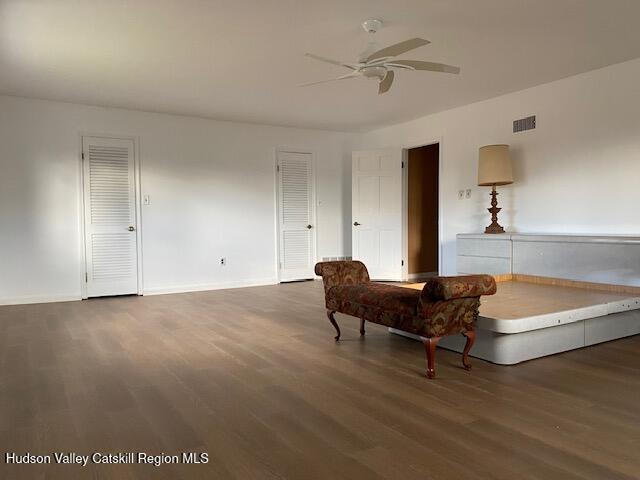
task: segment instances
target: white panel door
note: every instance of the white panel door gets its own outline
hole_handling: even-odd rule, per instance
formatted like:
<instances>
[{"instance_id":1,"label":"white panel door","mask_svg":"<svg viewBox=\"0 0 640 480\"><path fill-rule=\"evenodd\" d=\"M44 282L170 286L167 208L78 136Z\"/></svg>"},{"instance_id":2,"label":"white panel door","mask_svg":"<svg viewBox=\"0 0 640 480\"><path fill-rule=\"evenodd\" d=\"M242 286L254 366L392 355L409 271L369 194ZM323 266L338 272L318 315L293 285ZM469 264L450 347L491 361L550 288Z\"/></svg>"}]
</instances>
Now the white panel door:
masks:
<instances>
[{"instance_id":1,"label":"white panel door","mask_svg":"<svg viewBox=\"0 0 640 480\"><path fill-rule=\"evenodd\" d=\"M353 258L361 261L367 266L371 278L377 280L402 280L402 274L402 149L386 149L382 150L357 151L352 154L352 246Z\"/></svg>"},{"instance_id":2,"label":"white panel door","mask_svg":"<svg viewBox=\"0 0 640 480\"><path fill-rule=\"evenodd\" d=\"M279 228L279 275L280 281L290 281L314 278L315 250L314 185L313 156L309 153L278 152L278 206Z\"/></svg>"},{"instance_id":3,"label":"white panel door","mask_svg":"<svg viewBox=\"0 0 640 480\"><path fill-rule=\"evenodd\" d=\"M83 137L83 172L84 190L86 277L88 297L133 294L138 293L137 257L135 167L133 140L95 137Z\"/></svg>"}]
</instances>

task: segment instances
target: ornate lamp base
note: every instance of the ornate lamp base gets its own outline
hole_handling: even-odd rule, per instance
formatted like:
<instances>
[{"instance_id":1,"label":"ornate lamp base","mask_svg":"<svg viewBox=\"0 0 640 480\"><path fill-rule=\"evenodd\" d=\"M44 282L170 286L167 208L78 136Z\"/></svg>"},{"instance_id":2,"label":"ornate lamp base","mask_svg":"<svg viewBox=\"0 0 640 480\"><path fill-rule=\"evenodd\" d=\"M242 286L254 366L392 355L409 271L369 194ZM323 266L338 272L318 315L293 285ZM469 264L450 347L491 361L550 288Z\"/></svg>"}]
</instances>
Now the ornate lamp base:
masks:
<instances>
[{"instance_id":1,"label":"ornate lamp base","mask_svg":"<svg viewBox=\"0 0 640 480\"><path fill-rule=\"evenodd\" d=\"M485 233L490 234L496 234L505 232L504 228L498 224L498 219L497 215L501 208L498 208L496 185L493 185L491 194L490 194L492 198L491 203L491 208L486 209L491 213L492 223L485 228Z\"/></svg>"}]
</instances>

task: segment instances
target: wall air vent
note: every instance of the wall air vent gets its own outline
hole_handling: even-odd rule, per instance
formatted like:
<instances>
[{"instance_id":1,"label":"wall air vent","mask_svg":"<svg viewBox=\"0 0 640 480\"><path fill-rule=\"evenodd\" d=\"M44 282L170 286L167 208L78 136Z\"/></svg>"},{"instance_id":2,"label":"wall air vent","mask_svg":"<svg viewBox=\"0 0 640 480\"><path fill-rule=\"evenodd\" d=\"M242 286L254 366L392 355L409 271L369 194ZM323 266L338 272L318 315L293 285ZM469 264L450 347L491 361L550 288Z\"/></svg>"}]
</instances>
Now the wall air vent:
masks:
<instances>
[{"instance_id":1,"label":"wall air vent","mask_svg":"<svg viewBox=\"0 0 640 480\"><path fill-rule=\"evenodd\" d=\"M536 129L536 116L534 115L522 119L514 120L513 123L513 133L517 133L529 130Z\"/></svg>"}]
</instances>

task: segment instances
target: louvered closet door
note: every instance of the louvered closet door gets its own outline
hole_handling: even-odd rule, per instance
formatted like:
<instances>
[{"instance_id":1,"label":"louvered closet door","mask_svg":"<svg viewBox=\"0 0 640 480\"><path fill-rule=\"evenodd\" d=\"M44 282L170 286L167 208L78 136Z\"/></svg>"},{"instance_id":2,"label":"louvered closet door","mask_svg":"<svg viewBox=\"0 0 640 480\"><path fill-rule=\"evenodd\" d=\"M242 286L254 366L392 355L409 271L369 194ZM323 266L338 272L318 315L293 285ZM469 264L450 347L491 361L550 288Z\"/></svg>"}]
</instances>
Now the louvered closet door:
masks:
<instances>
[{"instance_id":1,"label":"louvered closet door","mask_svg":"<svg viewBox=\"0 0 640 480\"><path fill-rule=\"evenodd\" d=\"M315 250L315 228L313 191L314 179L312 154L300 153L278 152L279 214L279 249L280 281L290 281L314 278Z\"/></svg>"},{"instance_id":2,"label":"louvered closet door","mask_svg":"<svg viewBox=\"0 0 640 480\"><path fill-rule=\"evenodd\" d=\"M84 196L85 216L85 243L87 278L87 293L89 297L134 294L138 292L135 192L134 146L133 140L93 137L83 137Z\"/></svg>"}]
</instances>

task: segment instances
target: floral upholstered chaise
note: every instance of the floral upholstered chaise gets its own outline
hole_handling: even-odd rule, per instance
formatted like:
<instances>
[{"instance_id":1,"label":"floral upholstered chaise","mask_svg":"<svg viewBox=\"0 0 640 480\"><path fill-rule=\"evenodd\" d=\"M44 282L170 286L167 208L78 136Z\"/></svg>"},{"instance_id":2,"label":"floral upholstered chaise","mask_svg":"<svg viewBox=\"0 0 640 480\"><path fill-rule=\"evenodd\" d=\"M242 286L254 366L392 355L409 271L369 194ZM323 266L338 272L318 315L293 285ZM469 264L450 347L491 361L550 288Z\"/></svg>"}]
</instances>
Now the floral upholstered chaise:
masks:
<instances>
[{"instance_id":1,"label":"floral upholstered chaise","mask_svg":"<svg viewBox=\"0 0 640 480\"><path fill-rule=\"evenodd\" d=\"M315 274L322 276L324 286L327 316L337 332L336 341L340 339L340 330L333 314L337 312L361 318L360 334L365 335L364 322L368 321L414 334L423 337L427 359L427 378L435 377L435 349L440 338L445 335L462 334L467 338L463 354L463 364L466 370L472 368L467 356L475 340L475 324L482 295L493 295L496 291L496 284L494 278L488 275L478 275L447 277L436 277L429 279L421 291L409 288L370 282L368 271L363 263L358 261L333 261L316 263Z\"/></svg>"}]
</instances>

